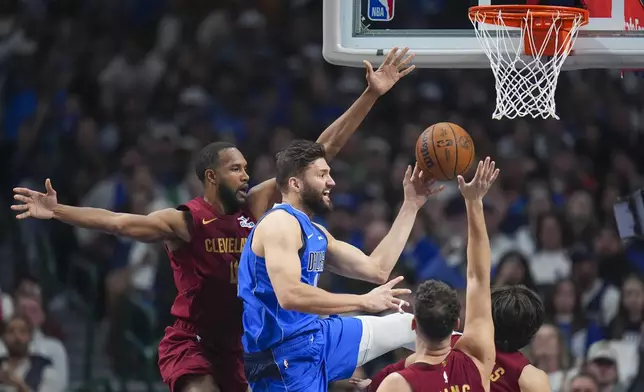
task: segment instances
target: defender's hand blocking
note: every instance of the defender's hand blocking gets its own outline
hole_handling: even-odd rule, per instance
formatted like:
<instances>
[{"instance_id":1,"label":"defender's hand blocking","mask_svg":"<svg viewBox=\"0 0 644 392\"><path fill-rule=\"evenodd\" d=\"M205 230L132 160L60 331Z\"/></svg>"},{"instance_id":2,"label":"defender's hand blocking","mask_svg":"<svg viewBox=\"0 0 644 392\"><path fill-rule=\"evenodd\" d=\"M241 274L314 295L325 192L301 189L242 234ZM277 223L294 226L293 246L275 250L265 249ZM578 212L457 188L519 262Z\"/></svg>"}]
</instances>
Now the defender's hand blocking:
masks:
<instances>
[{"instance_id":1,"label":"defender's hand blocking","mask_svg":"<svg viewBox=\"0 0 644 392\"><path fill-rule=\"evenodd\" d=\"M370 292L364 295L363 296L364 302L363 307L366 312L377 313L391 309L397 309L402 313L401 307L409 304L402 300L396 297L401 295L410 294L412 290L406 289L394 289L393 287L404 279L403 277L398 277L393 279L387 283L374 289Z\"/></svg>"},{"instance_id":2,"label":"defender's hand blocking","mask_svg":"<svg viewBox=\"0 0 644 392\"><path fill-rule=\"evenodd\" d=\"M381 96L391 89L400 79L407 75L415 69L415 65L409 66L415 54L411 53L405 57L410 48L405 48L399 53L398 47L395 47L390 50L381 66L375 72L369 61L363 61L366 68L366 79L368 83L368 89Z\"/></svg>"},{"instance_id":3,"label":"defender's hand blocking","mask_svg":"<svg viewBox=\"0 0 644 392\"><path fill-rule=\"evenodd\" d=\"M416 165L415 165L412 173L412 166L408 166L403 180L404 196L405 202L410 202L418 208L421 208L427 201L430 196L438 194L444 189L444 185L440 185L439 187L434 187L436 180L431 178Z\"/></svg>"},{"instance_id":4,"label":"defender's hand blocking","mask_svg":"<svg viewBox=\"0 0 644 392\"><path fill-rule=\"evenodd\" d=\"M45 182L46 194L25 188L14 188L14 199L23 203L23 204L12 205L11 209L15 211L25 211L16 216L17 219L24 219L30 217L41 219L51 219L54 215L54 209L58 205L56 192L52 186L49 178Z\"/></svg>"},{"instance_id":5,"label":"defender's hand blocking","mask_svg":"<svg viewBox=\"0 0 644 392\"><path fill-rule=\"evenodd\" d=\"M499 173L499 169L495 169L495 162L488 157L483 161L479 161L474 178L470 182L466 183L463 177L459 175L458 178L458 186L463 196L467 200L481 200L485 195L497 179Z\"/></svg>"}]
</instances>

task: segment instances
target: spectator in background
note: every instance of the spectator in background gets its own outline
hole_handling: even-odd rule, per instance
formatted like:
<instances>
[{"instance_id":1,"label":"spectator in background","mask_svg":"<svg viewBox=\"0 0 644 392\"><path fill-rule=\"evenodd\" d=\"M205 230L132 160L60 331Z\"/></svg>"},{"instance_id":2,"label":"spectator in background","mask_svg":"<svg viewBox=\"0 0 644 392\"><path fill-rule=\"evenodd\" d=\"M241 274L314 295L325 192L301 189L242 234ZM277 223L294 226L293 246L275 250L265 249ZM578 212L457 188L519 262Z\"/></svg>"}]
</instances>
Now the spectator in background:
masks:
<instances>
[{"instance_id":1,"label":"spectator in background","mask_svg":"<svg viewBox=\"0 0 644 392\"><path fill-rule=\"evenodd\" d=\"M69 367L67 354L65 348L60 340L45 335L42 329L46 320L45 312L41 304L36 298L22 295L16 298L16 314L28 320L32 328L32 336L28 351L32 355L37 355L50 360L54 370L66 388L68 381ZM2 355L5 347L0 345L0 355Z\"/></svg>"},{"instance_id":2,"label":"spectator in background","mask_svg":"<svg viewBox=\"0 0 644 392\"><path fill-rule=\"evenodd\" d=\"M605 328L617 314L619 309L620 299L620 294L619 289L605 282L599 275L599 264L597 258L582 247L577 247L571 253L571 257L573 264L571 277L579 291L583 310L586 314L587 318L595 320L601 326Z\"/></svg>"},{"instance_id":3,"label":"spectator in background","mask_svg":"<svg viewBox=\"0 0 644 392\"><path fill-rule=\"evenodd\" d=\"M0 291L0 322L10 319L14 312L14 305L11 296Z\"/></svg>"},{"instance_id":4,"label":"spectator in background","mask_svg":"<svg viewBox=\"0 0 644 392\"><path fill-rule=\"evenodd\" d=\"M539 216L536 226L536 241L535 248L536 252L530 258L530 268L534 277L536 284L540 286L552 284L558 280L569 276L571 268L571 263L566 248L569 244L569 231L562 217L553 213L546 213Z\"/></svg>"},{"instance_id":5,"label":"spectator in background","mask_svg":"<svg viewBox=\"0 0 644 392\"><path fill-rule=\"evenodd\" d=\"M583 372L578 374L571 379L568 387L565 392L601 392L598 384L594 376L588 373Z\"/></svg>"},{"instance_id":6,"label":"spectator in background","mask_svg":"<svg viewBox=\"0 0 644 392\"><path fill-rule=\"evenodd\" d=\"M637 272L637 268L631 263L620 238L615 228L611 226L604 226L594 238L593 249L599 262L599 274L607 283L616 287L621 287L624 280L631 273Z\"/></svg>"},{"instance_id":7,"label":"spectator in background","mask_svg":"<svg viewBox=\"0 0 644 392\"><path fill-rule=\"evenodd\" d=\"M603 338L602 329L594 321L586 319L581 304L580 299L574 284L570 279L563 279L555 283L545 301L546 319L552 324L558 327L561 332L573 358L578 361L584 358L587 348L593 343Z\"/></svg>"},{"instance_id":8,"label":"spectator in background","mask_svg":"<svg viewBox=\"0 0 644 392\"><path fill-rule=\"evenodd\" d=\"M492 284L494 287L498 287L508 285L523 285L532 290L537 290L529 267L528 260L524 257L522 253L515 251L511 251L504 254L501 258L499 263L496 267Z\"/></svg>"},{"instance_id":9,"label":"spectator in background","mask_svg":"<svg viewBox=\"0 0 644 392\"><path fill-rule=\"evenodd\" d=\"M626 392L626 388L619 383L618 362L618 354L610 345L609 341L600 341L593 344L589 349L586 363L583 367L585 371L594 376L598 383L600 392Z\"/></svg>"},{"instance_id":10,"label":"spectator in background","mask_svg":"<svg viewBox=\"0 0 644 392\"><path fill-rule=\"evenodd\" d=\"M536 237L537 239L539 217L551 212L553 207L552 197L546 183L537 182L528 187L527 195L527 202L518 203L517 209L524 213L527 219L528 223L518 229L515 236L518 249L525 255L530 257L536 252ZM527 204L524 212L521 206Z\"/></svg>"},{"instance_id":11,"label":"spectator in background","mask_svg":"<svg viewBox=\"0 0 644 392\"><path fill-rule=\"evenodd\" d=\"M30 276L24 276L19 281L14 294L14 298L20 298L24 297L29 298L33 298L43 310L46 308L42 295L42 289L36 279ZM45 310L45 322L39 327L45 336L50 337L62 342L65 338L63 331L59 323L50 317Z\"/></svg>"},{"instance_id":12,"label":"spectator in background","mask_svg":"<svg viewBox=\"0 0 644 392\"><path fill-rule=\"evenodd\" d=\"M553 392L563 392L563 388L568 377L571 366L571 357L565 342L563 335L555 325L551 324L543 324L536 334L531 344L528 356L534 366L546 372Z\"/></svg>"},{"instance_id":13,"label":"spectator in background","mask_svg":"<svg viewBox=\"0 0 644 392\"><path fill-rule=\"evenodd\" d=\"M630 275L625 280L621 288L621 305L618 313L612 320L608 326L607 338L611 340L622 340L635 342L639 345L641 338L641 326L644 321L644 282L639 275Z\"/></svg>"},{"instance_id":14,"label":"spectator in background","mask_svg":"<svg viewBox=\"0 0 644 392\"><path fill-rule=\"evenodd\" d=\"M15 316L5 322L2 331L2 340L7 349L6 355L0 356L0 391L5 392L65 392L67 385L53 367L50 360L41 356L29 354L29 347L33 334L33 329L26 317Z\"/></svg>"},{"instance_id":15,"label":"spectator in background","mask_svg":"<svg viewBox=\"0 0 644 392\"><path fill-rule=\"evenodd\" d=\"M566 206L566 220L569 224L571 231L572 239L572 243L590 243L598 230L598 225L595 219L593 199L590 193L584 190L578 190L571 195L567 201Z\"/></svg>"}]
</instances>

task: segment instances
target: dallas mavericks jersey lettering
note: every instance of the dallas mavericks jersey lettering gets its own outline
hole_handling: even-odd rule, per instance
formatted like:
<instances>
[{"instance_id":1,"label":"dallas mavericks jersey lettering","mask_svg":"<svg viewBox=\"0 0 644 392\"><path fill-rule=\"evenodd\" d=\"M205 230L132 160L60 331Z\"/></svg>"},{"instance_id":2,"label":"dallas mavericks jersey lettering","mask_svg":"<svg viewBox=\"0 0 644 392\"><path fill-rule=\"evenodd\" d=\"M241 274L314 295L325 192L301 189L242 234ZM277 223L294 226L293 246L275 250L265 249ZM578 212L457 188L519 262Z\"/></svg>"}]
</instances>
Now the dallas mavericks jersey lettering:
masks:
<instances>
[{"instance_id":1,"label":"dallas mavericks jersey lettering","mask_svg":"<svg viewBox=\"0 0 644 392\"><path fill-rule=\"evenodd\" d=\"M243 302L243 323L244 331L242 339L245 351L249 353L264 351L293 336L311 330L319 315L309 314L283 309L279 304L267 272L265 258L255 255L251 248L255 228L250 234L241 255L238 274L238 296ZM287 204L276 204L265 216L277 210L283 210L295 217L300 225L303 245L299 252L301 267L301 282L313 286L317 286L320 275L324 268L328 241L324 233L314 225L307 215ZM255 227L260 226L262 218Z\"/></svg>"}]
</instances>

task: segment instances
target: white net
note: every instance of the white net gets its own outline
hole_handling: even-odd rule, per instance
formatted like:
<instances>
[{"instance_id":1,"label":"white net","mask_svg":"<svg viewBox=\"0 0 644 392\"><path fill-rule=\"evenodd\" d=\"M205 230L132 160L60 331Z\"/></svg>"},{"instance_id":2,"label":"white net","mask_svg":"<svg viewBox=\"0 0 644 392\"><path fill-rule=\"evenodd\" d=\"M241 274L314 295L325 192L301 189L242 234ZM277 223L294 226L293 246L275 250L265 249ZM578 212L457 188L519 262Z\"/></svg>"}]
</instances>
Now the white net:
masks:
<instances>
[{"instance_id":1,"label":"white net","mask_svg":"<svg viewBox=\"0 0 644 392\"><path fill-rule=\"evenodd\" d=\"M579 29L586 22L582 14L565 14L566 20L573 23L562 23L563 15L558 11L552 11L552 20L544 20L543 12L537 17L528 9L521 17L521 28L508 27L503 19L503 10L500 9L492 15L489 11L485 12L478 11L470 13L470 18L478 39L490 61L491 67L496 80L496 108L492 116L495 119L523 117L527 116L559 119L556 113L555 94L558 78L563 65L573 46ZM535 32L540 35L535 40ZM515 19L516 20L517 14L511 14ZM564 24L568 32L563 30ZM490 25L497 25L491 29Z\"/></svg>"}]
</instances>

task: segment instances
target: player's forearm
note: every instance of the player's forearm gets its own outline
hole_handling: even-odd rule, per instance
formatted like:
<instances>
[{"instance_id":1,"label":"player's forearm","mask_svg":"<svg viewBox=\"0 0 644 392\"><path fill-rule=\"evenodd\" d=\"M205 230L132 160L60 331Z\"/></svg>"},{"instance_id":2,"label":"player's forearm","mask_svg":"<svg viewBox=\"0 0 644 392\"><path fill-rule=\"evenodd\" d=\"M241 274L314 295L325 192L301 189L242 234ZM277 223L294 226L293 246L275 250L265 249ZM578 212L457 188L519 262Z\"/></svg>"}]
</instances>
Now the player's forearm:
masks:
<instances>
[{"instance_id":1,"label":"player's forearm","mask_svg":"<svg viewBox=\"0 0 644 392\"><path fill-rule=\"evenodd\" d=\"M378 94L367 88L345 113L336 120L329 126L325 130L318 138L317 142L324 145L327 160L332 159L340 150L361 124L373 106L378 98Z\"/></svg>"},{"instance_id":2,"label":"player's forearm","mask_svg":"<svg viewBox=\"0 0 644 392\"><path fill-rule=\"evenodd\" d=\"M385 281L395 266L406 245L414 225L415 220L418 212L418 208L411 204L403 203L399 212L388 233L372 253L369 257L378 269L378 274L381 278L380 280Z\"/></svg>"},{"instance_id":3,"label":"player's forearm","mask_svg":"<svg viewBox=\"0 0 644 392\"><path fill-rule=\"evenodd\" d=\"M147 235L143 236L137 233L137 228L141 225L136 222L145 220L147 216L112 212L105 209L86 207L78 207L59 204L54 210L54 218L62 222L78 227L102 231L114 235L130 237L143 241L148 240L154 240Z\"/></svg>"},{"instance_id":4,"label":"player's forearm","mask_svg":"<svg viewBox=\"0 0 644 392\"><path fill-rule=\"evenodd\" d=\"M335 294L307 284L299 283L288 290L285 294L278 298L280 304L284 309L307 313L323 315L329 315L360 311L364 309L362 297L357 295L345 294Z\"/></svg>"},{"instance_id":5,"label":"player's forearm","mask_svg":"<svg viewBox=\"0 0 644 392\"><path fill-rule=\"evenodd\" d=\"M476 280L480 282L484 285L489 285L491 266L491 250L485 222L483 204L481 200L471 201L466 200L466 206L468 226L467 262L467 278Z\"/></svg>"}]
</instances>

